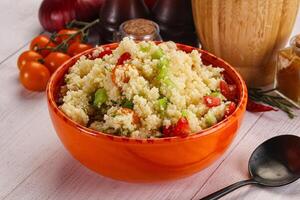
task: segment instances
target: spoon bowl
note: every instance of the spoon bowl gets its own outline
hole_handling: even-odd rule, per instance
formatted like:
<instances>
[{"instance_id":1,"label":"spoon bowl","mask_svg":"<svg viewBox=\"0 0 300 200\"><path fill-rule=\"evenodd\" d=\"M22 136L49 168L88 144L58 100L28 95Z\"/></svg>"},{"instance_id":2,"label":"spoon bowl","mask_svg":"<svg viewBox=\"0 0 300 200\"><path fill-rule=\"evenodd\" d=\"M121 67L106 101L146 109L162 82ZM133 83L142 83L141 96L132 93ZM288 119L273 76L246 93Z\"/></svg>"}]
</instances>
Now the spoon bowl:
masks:
<instances>
[{"instance_id":1,"label":"spoon bowl","mask_svg":"<svg viewBox=\"0 0 300 200\"><path fill-rule=\"evenodd\" d=\"M253 184L270 187L277 187L286 185L292 183L300 178L300 137L293 135L280 135L272 138L264 142L255 149L251 156L249 160L248 168L251 178L248 180L241 181L226 187L220 190L201 199L202 200L214 200L218 199L235 190L241 187L246 185Z\"/></svg>"},{"instance_id":2,"label":"spoon bowl","mask_svg":"<svg viewBox=\"0 0 300 200\"><path fill-rule=\"evenodd\" d=\"M275 187L286 185L295 181L300 178L300 138L296 136L292 135L282 135L270 139L261 144L253 153L250 158L249 163L249 172L251 176L259 184L264 186Z\"/></svg>"}]
</instances>

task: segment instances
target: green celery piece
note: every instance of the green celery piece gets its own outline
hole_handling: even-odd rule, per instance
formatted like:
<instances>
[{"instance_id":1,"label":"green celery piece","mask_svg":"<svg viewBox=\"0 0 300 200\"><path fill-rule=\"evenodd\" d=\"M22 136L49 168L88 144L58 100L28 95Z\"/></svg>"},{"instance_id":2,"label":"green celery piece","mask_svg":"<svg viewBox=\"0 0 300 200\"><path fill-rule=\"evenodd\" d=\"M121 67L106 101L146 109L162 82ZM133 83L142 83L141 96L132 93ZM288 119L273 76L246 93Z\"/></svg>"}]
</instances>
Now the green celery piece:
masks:
<instances>
[{"instance_id":1,"label":"green celery piece","mask_svg":"<svg viewBox=\"0 0 300 200\"><path fill-rule=\"evenodd\" d=\"M214 113L208 112L205 117L205 120L209 127L210 126L211 126L217 123L217 119L216 118L213 114Z\"/></svg>"},{"instance_id":2,"label":"green celery piece","mask_svg":"<svg viewBox=\"0 0 300 200\"><path fill-rule=\"evenodd\" d=\"M101 88L97 90L94 97L93 105L99 108L101 107L101 105L107 101L108 97L105 89Z\"/></svg>"},{"instance_id":3,"label":"green celery piece","mask_svg":"<svg viewBox=\"0 0 300 200\"><path fill-rule=\"evenodd\" d=\"M160 69L165 68L163 67L168 67L169 65L169 60L165 58L161 58L157 65L157 68Z\"/></svg>"},{"instance_id":4,"label":"green celery piece","mask_svg":"<svg viewBox=\"0 0 300 200\"><path fill-rule=\"evenodd\" d=\"M163 83L169 87L175 88L174 87L176 86L174 82L168 77L165 77L162 81Z\"/></svg>"},{"instance_id":5,"label":"green celery piece","mask_svg":"<svg viewBox=\"0 0 300 200\"><path fill-rule=\"evenodd\" d=\"M166 78L168 74L168 68L165 66L163 66L159 71L157 76L157 80L162 80Z\"/></svg>"},{"instance_id":6,"label":"green celery piece","mask_svg":"<svg viewBox=\"0 0 300 200\"><path fill-rule=\"evenodd\" d=\"M125 108L133 109L134 105L133 102L127 99L124 99L122 102L122 107Z\"/></svg>"},{"instance_id":7,"label":"green celery piece","mask_svg":"<svg viewBox=\"0 0 300 200\"><path fill-rule=\"evenodd\" d=\"M158 102L158 107L160 111L165 111L167 108L168 101L166 97L159 99Z\"/></svg>"},{"instance_id":8,"label":"green celery piece","mask_svg":"<svg viewBox=\"0 0 300 200\"><path fill-rule=\"evenodd\" d=\"M187 110L183 110L182 113L182 117L187 117Z\"/></svg>"},{"instance_id":9,"label":"green celery piece","mask_svg":"<svg viewBox=\"0 0 300 200\"><path fill-rule=\"evenodd\" d=\"M150 51L151 47L152 46L148 45L146 46L142 46L141 45L140 50L145 53Z\"/></svg>"},{"instance_id":10,"label":"green celery piece","mask_svg":"<svg viewBox=\"0 0 300 200\"><path fill-rule=\"evenodd\" d=\"M224 96L220 93L222 92L216 91L214 93L213 91L210 95L210 96L215 97L217 97L221 99L224 99Z\"/></svg>"},{"instance_id":11,"label":"green celery piece","mask_svg":"<svg viewBox=\"0 0 300 200\"><path fill-rule=\"evenodd\" d=\"M151 59L159 59L164 56L164 53L162 49L160 47L159 49L152 53L151 57L153 58Z\"/></svg>"}]
</instances>

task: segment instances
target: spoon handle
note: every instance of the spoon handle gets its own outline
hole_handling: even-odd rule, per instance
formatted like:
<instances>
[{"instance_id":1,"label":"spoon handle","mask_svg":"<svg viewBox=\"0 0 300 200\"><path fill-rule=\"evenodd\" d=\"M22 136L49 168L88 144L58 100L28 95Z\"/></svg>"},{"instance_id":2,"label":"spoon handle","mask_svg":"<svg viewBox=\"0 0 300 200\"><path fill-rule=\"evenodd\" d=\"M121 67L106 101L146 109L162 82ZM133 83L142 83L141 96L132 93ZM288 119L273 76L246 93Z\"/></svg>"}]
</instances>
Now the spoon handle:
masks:
<instances>
[{"instance_id":1,"label":"spoon handle","mask_svg":"<svg viewBox=\"0 0 300 200\"><path fill-rule=\"evenodd\" d=\"M246 180L235 183L224 188L209 195L199 200L216 200L235 190L243 186L251 184L257 184L257 182L255 180L251 179L247 180Z\"/></svg>"}]
</instances>

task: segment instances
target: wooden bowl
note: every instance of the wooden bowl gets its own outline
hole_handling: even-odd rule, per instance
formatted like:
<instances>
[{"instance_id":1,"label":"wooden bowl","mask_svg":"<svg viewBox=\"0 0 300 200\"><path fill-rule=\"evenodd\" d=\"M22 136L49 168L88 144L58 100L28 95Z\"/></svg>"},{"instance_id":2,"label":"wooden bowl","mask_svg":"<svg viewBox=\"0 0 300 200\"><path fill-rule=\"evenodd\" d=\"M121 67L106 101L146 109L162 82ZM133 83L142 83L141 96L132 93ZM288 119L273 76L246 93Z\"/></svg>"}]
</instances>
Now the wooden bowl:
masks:
<instances>
[{"instance_id":1,"label":"wooden bowl","mask_svg":"<svg viewBox=\"0 0 300 200\"><path fill-rule=\"evenodd\" d=\"M218 159L225 151L231 143L235 136L240 125L245 111L247 100L247 89L243 80L236 70L227 63L211 54L200 49L196 49L202 54L203 63L224 68L227 76L237 85L238 91L238 102L237 107L234 113L215 125L196 134L183 138L178 137L147 139L135 139L124 137L105 134L85 127L73 121L60 110L57 105L55 100L65 75L70 67L78 60L81 55L90 55L95 49L91 49L73 58L66 62L52 75L47 88L47 93L48 107L51 119L58 136L66 148L72 155L77 160L90 169L104 176L110 177L114 179L133 182L145 182L162 181L182 178L193 174L202 170ZM189 53L195 48L185 45L177 44L178 48ZM103 46L105 48L115 49L119 44L111 44Z\"/></svg>"}]
</instances>

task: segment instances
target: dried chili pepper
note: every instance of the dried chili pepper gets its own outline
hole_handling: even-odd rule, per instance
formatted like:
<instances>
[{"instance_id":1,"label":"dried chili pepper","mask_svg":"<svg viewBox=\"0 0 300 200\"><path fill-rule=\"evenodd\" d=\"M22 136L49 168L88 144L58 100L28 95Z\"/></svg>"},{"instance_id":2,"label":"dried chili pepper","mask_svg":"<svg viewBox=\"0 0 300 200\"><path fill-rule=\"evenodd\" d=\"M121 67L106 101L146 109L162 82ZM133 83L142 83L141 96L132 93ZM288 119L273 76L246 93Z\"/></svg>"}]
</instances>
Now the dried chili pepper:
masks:
<instances>
[{"instance_id":1,"label":"dried chili pepper","mask_svg":"<svg viewBox=\"0 0 300 200\"><path fill-rule=\"evenodd\" d=\"M269 106L262 104L257 103L251 100L248 100L247 106L247 110L251 112L264 112L273 111L277 111L277 110L270 106Z\"/></svg>"}]
</instances>

